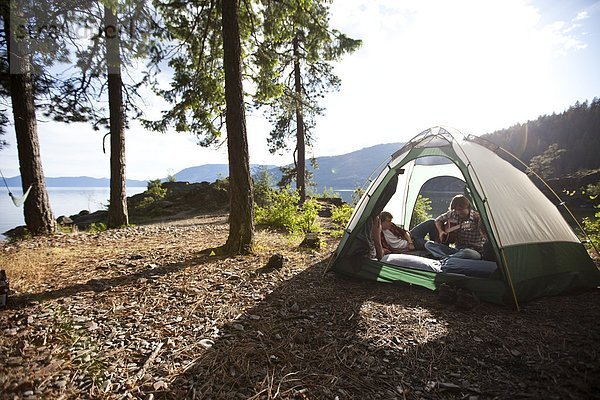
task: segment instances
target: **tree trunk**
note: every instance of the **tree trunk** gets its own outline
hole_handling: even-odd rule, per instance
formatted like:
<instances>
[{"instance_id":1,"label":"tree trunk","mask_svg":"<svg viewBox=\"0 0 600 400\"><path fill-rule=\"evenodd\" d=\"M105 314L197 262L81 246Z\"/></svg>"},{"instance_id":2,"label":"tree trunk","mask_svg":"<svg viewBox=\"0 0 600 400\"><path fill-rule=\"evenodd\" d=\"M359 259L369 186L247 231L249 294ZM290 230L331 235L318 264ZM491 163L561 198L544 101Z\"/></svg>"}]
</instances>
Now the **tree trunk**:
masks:
<instances>
[{"instance_id":1,"label":"tree trunk","mask_svg":"<svg viewBox=\"0 0 600 400\"><path fill-rule=\"evenodd\" d=\"M50 206L41 161L33 89L33 79L31 62L24 41L16 41L14 37L10 32L10 15L7 8L2 7L4 27L6 37L10 37L8 45L10 76L10 91L16 136L20 171L23 193L31 186L31 191L24 204L24 217L27 227L31 234L36 235L53 233L57 227Z\"/></svg>"},{"instance_id":2,"label":"tree trunk","mask_svg":"<svg viewBox=\"0 0 600 400\"><path fill-rule=\"evenodd\" d=\"M111 147L110 168L111 172L110 179L110 201L108 213L108 227L113 228L128 225L128 216L126 190L125 157L125 119L122 96L122 86L120 66L120 42L116 11L105 5L105 30L108 76L108 88L110 123L110 139Z\"/></svg>"},{"instance_id":3,"label":"tree trunk","mask_svg":"<svg viewBox=\"0 0 600 400\"><path fill-rule=\"evenodd\" d=\"M305 174L306 167L305 150L305 140L302 105L302 91L300 67L300 60L298 39L297 36L293 39L294 65L295 93L296 93L296 111L297 133L296 137L297 141L297 154L296 177L296 185L299 192L300 204L304 203L306 199Z\"/></svg>"},{"instance_id":4,"label":"tree trunk","mask_svg":"<svg viewBox=\"0 0 600 400\"><path fill-rule=\"evenodd\" d=\"M222 0L222 20L225 82L226 122L229 164L229 192L230 198L229 235L224 249L227 254L250 254L253 250L253 204L252 187L250 173L244 102L241 72L241 48L238 15L238 0Z\"/></svg>"}]
</instances>

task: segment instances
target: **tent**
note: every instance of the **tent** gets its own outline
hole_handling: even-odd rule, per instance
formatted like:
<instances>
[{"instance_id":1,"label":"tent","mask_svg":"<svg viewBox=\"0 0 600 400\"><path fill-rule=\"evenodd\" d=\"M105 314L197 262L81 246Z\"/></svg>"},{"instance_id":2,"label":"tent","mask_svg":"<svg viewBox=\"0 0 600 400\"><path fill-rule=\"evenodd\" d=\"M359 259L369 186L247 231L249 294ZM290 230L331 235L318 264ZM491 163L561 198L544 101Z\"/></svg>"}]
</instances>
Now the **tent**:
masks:
<instances>
[{"instance_id":1,"label":"tent","mask_svg":"<svg viewBox=\"0 0 600 400\"><path fill-rule=\"evenodd\" d=\"M507 151L478 137L441 127L426 129L389 157L379 174L371 183L358 203L327 269L360 278L388 282L404 282L418 285L434 290L444 282L471 290L484 300L500 304L512 304L519 308L519 304L537 298L600 286L600 273L584 247L557 207L537 188L527 175L520 171L498 154L511 155ZM454 273L441 273L394 265L369 258L366 243L369 239L372 218L384 209L392 212L396 221L408 228L417 196L424 183L436 176L450 176L462 179L475 207L480 213L497 262L497 273L490 277L480 277Z\"/></svg>"}]
</instances>

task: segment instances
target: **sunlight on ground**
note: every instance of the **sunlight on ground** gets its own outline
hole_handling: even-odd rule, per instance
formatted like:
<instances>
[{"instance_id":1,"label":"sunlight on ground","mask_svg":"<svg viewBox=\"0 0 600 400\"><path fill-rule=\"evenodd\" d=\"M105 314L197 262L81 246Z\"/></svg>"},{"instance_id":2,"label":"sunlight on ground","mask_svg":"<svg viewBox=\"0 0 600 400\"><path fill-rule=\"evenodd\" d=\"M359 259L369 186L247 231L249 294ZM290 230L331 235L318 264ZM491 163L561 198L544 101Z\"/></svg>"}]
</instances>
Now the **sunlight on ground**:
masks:
<instances>
[{"instance_id":1,"label":"sunlight on ground","mask_svg":"<svg viewBox=\"0 0 600 400\"><path fill-rule=\"evenodd\" d=\"M395 347L401 350L408 351L407 347L415 346L438 340L448 334L448 329L446 321L441 321L432 314L428 309L419 307L408 307L398 304L383 304L372 301L365 301L360 310L360 316L363 320L365 329L360 331L358 336L377 345L385 344L388 346ZM411 327L408 331L406 327Z\"/></svg>"}]
</instances>

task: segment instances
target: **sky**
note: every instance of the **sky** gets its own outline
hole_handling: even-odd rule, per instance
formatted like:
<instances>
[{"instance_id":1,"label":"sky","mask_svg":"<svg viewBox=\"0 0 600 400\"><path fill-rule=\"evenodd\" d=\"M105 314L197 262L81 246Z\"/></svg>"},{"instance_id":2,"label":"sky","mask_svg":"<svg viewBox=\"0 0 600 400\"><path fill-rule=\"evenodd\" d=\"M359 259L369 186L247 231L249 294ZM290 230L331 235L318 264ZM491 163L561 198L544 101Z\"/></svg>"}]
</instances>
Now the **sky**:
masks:
<instances>
[{"instance_id":1,"label":"sky","mask_svg":"<svg viewBox=\"0 0 600 400\"><path fill-rule=\"evenodd\" d=\"M331 8L331 26L353 38L363 40L362 48L335 64L335 71L342 80L341 91L327 95L324 101L325 115L319 118L314 132L315 142L308 155L317 157L343 154L380 143L404 142L427 128L440 125L457 129L463 133L479 135L506 128L548 114L563 112L578 101L583 102L600 96L600 1L565 0L335 0ZM217 149L199 147L194 136L174 132L163 134L146 131L134 120L126 134L126 174L129 179L157 179L193 166L215 163L227 163L226 145ZM94 132L89 125L55 123L38 114L38 130L44 174L48 177L71 176L109 177L109 155L102 152L103 131ZM259 112L247 113L248 138L251 164L285 165L293 161L291 154L273 155L268 152L266 139L271 128ZM0 152L0 168L6 178L19 175L16 141L13 128L9 128L4 138L11 145ZM157 118L166 104L146 89L147 118Z\"/></svg>"}]
</instances>

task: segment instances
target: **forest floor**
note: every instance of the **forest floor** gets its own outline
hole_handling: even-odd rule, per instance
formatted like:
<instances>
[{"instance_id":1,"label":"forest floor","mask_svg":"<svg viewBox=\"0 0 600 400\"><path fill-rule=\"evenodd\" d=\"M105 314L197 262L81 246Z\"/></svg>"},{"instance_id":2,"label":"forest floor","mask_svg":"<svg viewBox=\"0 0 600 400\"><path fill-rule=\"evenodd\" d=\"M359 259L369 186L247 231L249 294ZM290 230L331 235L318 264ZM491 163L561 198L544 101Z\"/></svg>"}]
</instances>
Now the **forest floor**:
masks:
<instances>
[{"instance_id":1,"label":"forest floor","mask_svg":"<svg viewBox=\"0 0 600 400\"><path fill-rule=\"evenodd\" d=\"M473 400L498 398L571 399L600 398L600 289L576 295L546 298L526 304L520 312L484 302L468 313L440 303L435 293L416 286L357 281L325 271L327 260L339 240L326 235L321 251L298 248L299 241L276 232L257 230L255 255L228 257L201 254L202 250L224 244L228 229L226 214L213 214L96 233L65 234L0 244L0 268L7 270L12 291L8 308L0 309L0 399L26 398L63 399L88 398L125 399L433 399L456 398ZM285 257L282 268L267 268L267 260L277 252Z\"/></svg>"}]
</instances>

